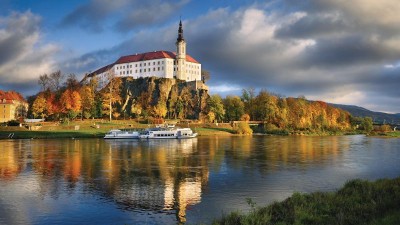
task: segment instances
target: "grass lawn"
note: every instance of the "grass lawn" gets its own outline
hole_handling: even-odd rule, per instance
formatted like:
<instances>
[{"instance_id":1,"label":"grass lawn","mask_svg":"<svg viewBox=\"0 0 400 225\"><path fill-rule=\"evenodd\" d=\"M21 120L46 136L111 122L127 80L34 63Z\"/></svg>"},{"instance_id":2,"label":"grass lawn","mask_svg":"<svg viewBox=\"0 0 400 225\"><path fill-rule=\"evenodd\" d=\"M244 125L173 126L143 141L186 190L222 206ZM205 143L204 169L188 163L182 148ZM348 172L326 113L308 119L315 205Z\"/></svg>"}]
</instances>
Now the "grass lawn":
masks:
<instances>
[{"instance_id":1,"label":"grass lawn","mask_svg":"<svg viewBox=\"0 0 400 225\"><path fill-rule=\"evenodd\" d=\"M102 138L110 129L125 129L142 130L154 125L143 124L130 120L117 120L109 122L110 121L94 120L87 120L79 121L80 120L71 122L68 124L61 124L54 122L47 122L39 123L40 125L38 130L30 130L25 127L15 127L11 126L7 127L0 127L0 139L8 138L11 133L14 139L24 139L37 138L41 139L56 138ZM224 125L220 126L199 124L191 124L190 127L201 136L214 135L231 135L233 131L230 126ZM76 126L79 126L79 130L75 130Z\"/></svg>"}]
</instances>

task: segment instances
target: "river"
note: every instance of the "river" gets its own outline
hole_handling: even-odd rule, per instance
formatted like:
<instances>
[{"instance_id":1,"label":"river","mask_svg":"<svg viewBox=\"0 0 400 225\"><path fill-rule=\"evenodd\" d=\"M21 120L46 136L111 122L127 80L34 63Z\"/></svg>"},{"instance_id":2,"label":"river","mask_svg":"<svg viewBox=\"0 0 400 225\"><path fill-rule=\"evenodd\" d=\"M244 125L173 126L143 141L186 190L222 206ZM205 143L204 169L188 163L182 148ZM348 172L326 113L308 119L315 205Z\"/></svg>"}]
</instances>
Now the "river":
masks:
<instances>
[{"instance_id":1,"label":"river","mask_svg":"<svg viewBox=\"0 0 400 225\"><path fill-rule=\"evenodd\" d=\"M250 208L246 201L250 199L259 206L283 200L295 192L334 191L341 187L346 181L357 178L373 180L400 176L400 139L378 138L357 135L351 136L306 137L302 136L277 137L273 136L231 137L220 137L216 136L185 140L112 140L94 139L0 140L0 224L173 224L186 223L191 224L210 223L213 219L233 211L247 212Z\"/></svg>"}]
</instances>

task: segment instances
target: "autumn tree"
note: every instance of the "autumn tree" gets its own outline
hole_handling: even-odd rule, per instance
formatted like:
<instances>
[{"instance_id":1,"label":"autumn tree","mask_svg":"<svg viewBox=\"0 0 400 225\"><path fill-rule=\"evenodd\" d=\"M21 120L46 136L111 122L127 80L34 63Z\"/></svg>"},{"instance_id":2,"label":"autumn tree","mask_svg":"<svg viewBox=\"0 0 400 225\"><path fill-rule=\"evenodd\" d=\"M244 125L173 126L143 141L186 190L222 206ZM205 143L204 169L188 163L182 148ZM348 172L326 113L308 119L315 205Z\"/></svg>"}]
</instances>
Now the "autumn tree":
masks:
<instances>
[{"instance_id":1,"label":"autumn tree","mask_svg":"<svg viewBox=\"0 0 400 225\"><path fill-rule=\"evenodd\" d=\"M154 116L159 118L163 118L165 117L167 113L167 109L165 101L159 101L157 105L153 107L153 114Z\"/></svg>"},{"instance_id":2,"label":"autumn tree","mask_svg":"<svg viewBox=\"0 0 400 225\"><path fill-rule=\"evenodd\" d=\"M142 113L142 107L133 100L131 106L131 112L135 117L139 117Z\"/></svg>"},{"instance_id":3,"label":"autumn tree","mask_svg":"<svg viewBox=\"0 0 400 225\"><path fill-rule=\"evenodd\" d=\"M77 116L80 111L82 106L81 97L78 91L73 90L69 89L67 89L62 93L60 101L61 103L61 108L62 112L67 113L69 117L74 118Z\"/></svg>"},{"instance_id":4,"label":"autumn tree","mask_svg":"<svg viewBox=\"0 0 400 225\"><path fill-rule=\"evenodd\" d=\"M104 90L102 94L103 106L103 107L109 116L109 120L111 121L112 119L113 107L116 103L120 103L121 99L120 95L122 82L121 78L115 76L114 72L110 70L107 73L107 77L108 83Z\"/></svg>"},{"instance_id":5,"label":"autumn tree","mask_svg":"<svg viewBox=\"0 0 400 225\"><path fill-rule=\"evenodd\" d=\"M244 114L240 117L240 121L245 121L246 122L250 121L250 115L246 113L247 114Z\"/></svg>"},{"instance_id":6,"label":"autumn tree","mask_svg":"<svg viewBox=\"0 0 400 225\"><path fill-rule=\"evenodd\" d=\"M95 107L95 94L94 92L89 85L84 85L80 90L81 101L82 107L82 115L87 119L91 117L94 113Z\"/></svg>"},{"instance_id":7,"label":"autumn tree","mask_svg":"<svg viewBox=\"0 0 400 225\"><path fill-rule=\"evenodd\" d=\"M32 114L36 117L40 116L43 120L47 114L46 105L46 100L43 94L39 94L34 101L32 107Z\"/></svg>"}]
</instances>

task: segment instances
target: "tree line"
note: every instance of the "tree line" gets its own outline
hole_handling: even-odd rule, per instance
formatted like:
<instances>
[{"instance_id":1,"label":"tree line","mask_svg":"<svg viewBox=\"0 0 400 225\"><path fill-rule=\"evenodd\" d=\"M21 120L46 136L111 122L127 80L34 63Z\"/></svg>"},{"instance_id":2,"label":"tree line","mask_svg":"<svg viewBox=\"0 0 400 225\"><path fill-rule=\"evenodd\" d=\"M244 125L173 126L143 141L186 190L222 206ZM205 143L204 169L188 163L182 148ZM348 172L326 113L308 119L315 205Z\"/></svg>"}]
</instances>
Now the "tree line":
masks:
<instances>
[{"instance_id":1,"label":"tree line","mask_svg":"<svg viewBox=\"0 0 400 225\"><path fill-rule=\"evenodd\" d=\"M259 128L261 132L322 131L347 131L356 128L363 129L367 131L371 129L373 123L367 118L354 118L346 111L332 106L322 101L310 101L303 97L285 97L263 90L256 93L254 89L243 89L241 96L229 95L223 98L219 95L210 95L204 90L197 90L183 81L156 77L134 79L117 77L110 73L107 78L108 85L100 89L96 77L79 82L74 74L66 76L59 71L53 73L41 75L37 83L41 86L41 91L36 95L29 98L30 106L29 112L32 117L53 120L82 118L106 118L110 120L124 118L157 118L161 120L166 118L171 119L193 119L211 123L239 121L263 121Z\"/></svg>"},{"instance_id":2,"label":"tree line","mask_svg":"<svg viewBox=\"0 0 400 225\"><path fill-rule=\"evenodd\" d=\"M309 101L303 96L297 98L289 97L285 97L262 90L257 93L252 89L244 89L241 96L227 96L223 99L218 95L214 95L210 96L208 103L210 111L209 110L208 119L222 122L251 120L264 122L259 127L259 132L282 133L286 133L296 131L314 132L335 131L351 131L355 129L360 129L369 132L372 130L372 118L364 118L352 117L350 113L346 111L332 106L322 101Z\"/></svg>"}]
</instances>

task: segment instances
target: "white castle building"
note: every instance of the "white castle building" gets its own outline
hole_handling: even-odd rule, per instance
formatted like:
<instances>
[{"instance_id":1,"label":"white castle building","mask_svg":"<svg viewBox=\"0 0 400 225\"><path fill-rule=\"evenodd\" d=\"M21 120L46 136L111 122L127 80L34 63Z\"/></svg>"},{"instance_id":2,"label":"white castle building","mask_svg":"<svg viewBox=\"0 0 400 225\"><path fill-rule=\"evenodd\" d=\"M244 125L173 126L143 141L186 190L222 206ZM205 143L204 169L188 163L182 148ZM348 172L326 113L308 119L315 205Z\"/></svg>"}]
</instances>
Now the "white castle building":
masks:
<instances>
[{"instance_id":1,"label":"white castle building","mask_svg":"<svg viewBox=\"0 0 400 225\"><path fill-rule=\"evenodd\" d=\"M197 81L201 81L201 64L191 56L186 53L186 43L183 36L182 22L180 20L178 32L178 37L176 42L177 52L163 51L156 51L124 56L120 57L117 61L109 65L103 67L89 74L88 77L98 76L99 84L102 88L107 84L109 75L112 74L116 76L126 77L129 76L135 78L156 76L154 77L169 78L174 78L187 81L185 82Z\"/></svg>"}]
</instances>

